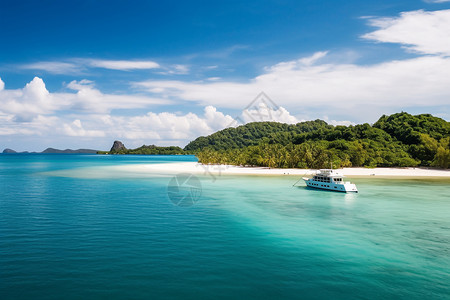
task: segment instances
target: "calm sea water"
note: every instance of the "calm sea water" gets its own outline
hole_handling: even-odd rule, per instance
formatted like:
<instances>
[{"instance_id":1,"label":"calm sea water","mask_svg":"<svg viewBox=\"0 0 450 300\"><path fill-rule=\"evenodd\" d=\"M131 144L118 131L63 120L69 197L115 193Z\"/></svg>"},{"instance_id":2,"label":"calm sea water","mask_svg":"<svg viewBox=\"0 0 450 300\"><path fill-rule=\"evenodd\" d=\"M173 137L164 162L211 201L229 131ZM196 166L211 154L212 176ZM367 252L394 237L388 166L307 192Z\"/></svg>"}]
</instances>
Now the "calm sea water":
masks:
<instances>
[{"instance_id":1,"label":"calm sea water","mask_svg":"<svg viewBox=\"0 0 450 300\"><path fill-rule=\"evenodd\" d=\"M233 176L199 176L202 191L197 203L189 207L175 206L168 197L168 185L173 181L172 176L118 172L115 166L124 164L163 163L196 160L191 156L107 156L85 155L0 155L0 299L305 299L450 299L450 180L414 180L354 179L360 194L344 194L306 189L303 185L292 187L297 177Z\"/></svg>"}]
</instances>

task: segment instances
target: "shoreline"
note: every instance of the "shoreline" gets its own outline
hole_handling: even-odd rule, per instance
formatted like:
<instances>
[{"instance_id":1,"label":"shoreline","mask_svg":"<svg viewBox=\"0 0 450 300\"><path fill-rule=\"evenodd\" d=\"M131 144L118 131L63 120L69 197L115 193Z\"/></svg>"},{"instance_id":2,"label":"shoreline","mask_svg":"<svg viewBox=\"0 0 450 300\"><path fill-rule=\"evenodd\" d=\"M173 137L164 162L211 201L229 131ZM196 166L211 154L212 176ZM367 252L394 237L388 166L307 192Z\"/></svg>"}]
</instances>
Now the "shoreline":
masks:
<instances>
[{"instance_id":1,"label":"shoreline","mask_svg":"<svg viewBox=\"0 0 450 300\"><path fill-rule=\"evenodd\" d=\"M284 169L261 167L244 167L229 165L205 165L194 162L174 162L172 163L150 164L122 165L113 167L123 172L144 173L169 174L189 173L199 175L212 175L216 176L229 175L251 175L274 176L311 176L316 171L312 169ZM371 169L367 168L345 168L341 169L335 169L347 177L372 178L450 178L450 170L445 170L422 168L375 168Z\"/></svg>"}]
</instances>

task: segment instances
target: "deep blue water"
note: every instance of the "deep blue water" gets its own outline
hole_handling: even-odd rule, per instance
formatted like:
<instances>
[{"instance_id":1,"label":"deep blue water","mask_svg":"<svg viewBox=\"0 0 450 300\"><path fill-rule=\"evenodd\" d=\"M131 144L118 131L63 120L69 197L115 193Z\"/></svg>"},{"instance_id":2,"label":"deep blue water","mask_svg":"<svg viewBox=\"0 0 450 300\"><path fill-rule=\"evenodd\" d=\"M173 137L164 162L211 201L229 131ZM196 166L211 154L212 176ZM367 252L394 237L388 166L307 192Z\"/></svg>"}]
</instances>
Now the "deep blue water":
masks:
<instances>
[{"instance_id":1,"label":"deep blue water","mask_svg":"<svg viewBox=\"0 0 450 300\"><path fill-rule=\"evenodd\" d=\"M188 207L175 206L168 197L168 185L174 177L148 174L131 174L118 171L117 165L163 163L197 160L192 156L108 156L86 155L0 155L0 299L301 299L450 299L450 180L353 179L361 193L344 194L293 187L296 177L244 176L200 176L201 195L196 204Z\"/></svg>"}]
</instances>

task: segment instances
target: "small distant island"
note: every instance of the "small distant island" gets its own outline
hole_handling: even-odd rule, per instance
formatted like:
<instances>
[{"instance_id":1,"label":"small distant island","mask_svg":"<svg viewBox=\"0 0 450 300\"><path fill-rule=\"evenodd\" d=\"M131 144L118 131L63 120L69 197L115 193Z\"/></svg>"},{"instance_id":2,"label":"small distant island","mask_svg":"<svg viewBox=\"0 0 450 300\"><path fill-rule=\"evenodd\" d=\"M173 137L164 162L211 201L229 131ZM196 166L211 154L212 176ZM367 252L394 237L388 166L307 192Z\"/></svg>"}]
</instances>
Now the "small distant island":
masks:
<instances>
[{"instance_id":1,"label":"small distant island","mask_svg":"<svg viewBox=\"0 0 450 300\"><path fill-rule=\"evenodd\" d=\"M168 147L148 146L144 145L136 149L128 149L119 141L115 141L110 151L99 151L98 154L150 154L171 155L194 154L198 157L200 163L279 168L310 168L314 169L329 168L331 164L336 168L353 167L432 167L448 169L450 165L450 123L440 118L428 114L412 115L404 112L388 116L384 115L373 125L367 123L347 126L332 126L322 120L308 121L291 125L277 122L253 122L234 128L227 128L205 137L200 137L189 143L184 149L174 146Z\"/></svg>"},{"instance_id":2,"label":"small distant island","mask_svg":"<svg viewBox=\"0 0 450 300\"><path fill-rule=\"evenodd\" d=\"M79 149L75 150L69 149L61 150L53 148L48 148L41 152L30 152L26 151L22 152L17 152L11 149L7 148L5 149L4 149L2 153L5 154L95 154L99 151L98 150L86 149Z\"/></svg>"},{"instance_id":3,"label":"small distant island","mask_svg":"<svg viewBox=\"0 0 450 300\"><path fill-rule=\"evenodd\" d=\"M193 154L186 151L179 147L175 146L161 147L153 145L144 145L138 148L134 149L127 149L123 143L119 141L114 141L113 145L109 152L107 151L97 151L97 154L119 154L142 155L178 155Z\"/></svg>"}]
</instances>

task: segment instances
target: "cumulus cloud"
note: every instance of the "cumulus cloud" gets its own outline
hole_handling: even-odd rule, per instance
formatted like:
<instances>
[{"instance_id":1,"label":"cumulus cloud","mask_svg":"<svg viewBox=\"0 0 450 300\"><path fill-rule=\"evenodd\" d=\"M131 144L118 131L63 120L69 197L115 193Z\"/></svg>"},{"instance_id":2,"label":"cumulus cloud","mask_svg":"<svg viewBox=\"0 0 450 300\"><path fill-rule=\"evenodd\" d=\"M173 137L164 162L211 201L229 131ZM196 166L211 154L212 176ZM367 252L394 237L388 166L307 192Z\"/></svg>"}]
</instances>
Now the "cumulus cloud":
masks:
<instances>
[{"instance_id":1,"label":"cumulus cloud","mask_svg":"<svg viewBox=\"0 0 450 300\"><path fill-rule=\"evenodd\" d=\"M322 119L329 124L335 126L341 125L342 126L346 126L355 125L357 124L351 121L345 120L330 120L328 116L324 116Z\"/></svg>"},{"instance_id":2,"label":"cumulus cloud","mask_svg":"<svg viewBox=\"0 0 450 300\"><path fill-rule=\"evenodd\" d=\"M43 135L50 137L106 138L112 140L119 138L134 145L138 143L158 143L164 141L182 146L201 135L207 135L224 128L232 123L233 118L220 112L215 107L209 106L204 108L203 114L188 113L180 114L165 112L158 113L150 112L144 114L132 116L117 116L106 114L47 116L38 115L26 123L16 123L12 115L0 115L0 135Z\"/></svg>"},{"instance_id":3,"label":"cumulus cloud","mask_svg":"<svg viewBox=\"0 0 450 300\"><path fill-rule=\"evenodd\" d=\"M50 134L54 134L60 124L60 119L55 116L43 116L39 115L25 123L20 123L16 122L14 115L2 114L0 112L0 136L15 135L26 135L41 136Z\"/></svg>"},{"instance_id":4,"label":"cumulus cloud","mask_svg":"<svg viewBox=\"0 0 450 300\"><path fill-rule=\"evenodd\" d=\"M408 50L423 54L429 54L450 56L450 10L430 11L417 10L419 11L403 12L399 17L383 18L373 18L368 21L370 25L379 29L373 32L367 33L361 37L378 42L391 43L396 43L404 45Z\"/></svg>"},{"instance_id":5,"label":"cumulus cloud","mask_svg":"<svg viewBox=\"0 0 450 300\"><path fill-rule=\"evenodd\" d=\"M35 115L50 113L62 104L56 103L54 98L46 88L42 79L36 77L22 89L16 90L0 89L0 101L1 105L0 110L4 113L12 114L15 116L15 120L20 121L31 121Z\"/></svg>"},{"instance_id":6,"label":"cumulus cloud","mask_svg":"<svg viewBox=\"0 0 450 300\"><path fill-rule=\"evenodd\" d=\"M244 83L228 81L212 82L193 82L152 80L135 83L137 87L143 88L157 96L164 95L174 98L197 103L238 109L243 107L262 91L266 92L278 104L292 111L302 112L315 110L327 115L339 115L340 117L356 121L374 117L386 111L394 111L407 107L440 106L447 105L450 97L450 58L435 56L425 56L411 59L392 61L370 65L365 65L330 63L320 63L316 60L325 56L325 52L321 52L310 57L281 63L266 68L264 73Z\"/></svg>"},{"instance_id":7,"label":"cumulus cloud","mask_svg":"<svg viewBox=\"0 0 450 300\"><path fill-rule=\"evenodd\" d=\"M72 123L68 124L63 124L63 133L69 136L84 137L103 137L105 136L105 132L100 130L85 130L82 125L80 120L76 118Z\"/></svg>"},{"instance_id":8,"label":"cumulus cloud","mask_svg":"<svg viewBox=\"0 0 450 300\"><path fill-rule=\"evenodd\" d=\"M290 124L295 124L300 122L296 117L291 115L285 108L281 107L272 107L266 103L262 102L249 108L243 110L241 117L238 117L236 121L243 120L243 123L256 122L268 121L285 123Z\"/></svg>"},{"instance_id":9,"label":"cumulus cloud","mask_svg":"<svg viewBox=\"0 0 450 300\"><path fill-rule=\"evenodd\" d=\"M224 128L232 122L234 118L217 111L216 107L208 106L205 107L203 117L193 113L189 113L182 115L178 115L173 113L163 112L159 113L149 112L145 115L129 117L115 116L104 117L103 120L106 124L114 124L115 128L115 135L129 139L143 139L188 140L203 135L207 135Z\"/></svg>"},{"instance_id":10,"label":"cumulus cloud","mask_svg":"<svg viewBox=\"0 0 450 300\"><path fill-rule=\"evenodd\" d=\"M13 115L16 121L25 122L29 122L39 115L47 115L52 114L58 111L69 110L76 112L81 112L90 114L95 113L108 113L116 109L129 109L146 108L158 105L171 103L169 100L141 95L125 95L105 94L95 88L92 82L87 80L75 81L70 82L67 87L75 91L74 93L50 93L47 89L43 80L38 77L36 77L22 89L4 89L4 83L0 79L0 112Z\"/></svg>"}]
</instances>

